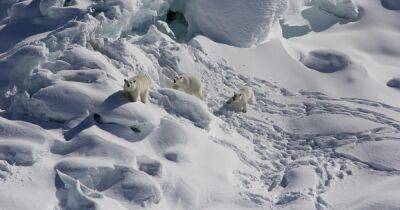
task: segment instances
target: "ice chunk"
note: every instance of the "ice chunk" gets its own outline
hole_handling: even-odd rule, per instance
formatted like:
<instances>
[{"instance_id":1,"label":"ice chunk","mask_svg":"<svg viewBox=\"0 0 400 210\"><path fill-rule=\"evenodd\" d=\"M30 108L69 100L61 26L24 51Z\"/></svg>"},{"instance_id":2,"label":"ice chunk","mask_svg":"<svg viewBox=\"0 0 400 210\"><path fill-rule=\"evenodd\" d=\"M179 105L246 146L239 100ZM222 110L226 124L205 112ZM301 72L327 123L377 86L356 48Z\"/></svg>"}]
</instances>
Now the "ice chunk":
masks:
<instances>
[{"instance_id":1,"label":"ice chunk","mask_svg":"<svg viewBox=\"0 0 400 210\"><path fill-rule=\"evenodd\" d=\"M151 178L151 177L143 172L134 170L134 171L125 174L125 179L121 183L121 187L123 194L126 199L131 200L145 207L146 206L159 203L161 200L161 190L159 186Z\"/></svg>"},{"instance_id":2,"label":"ice chunk","mask_svg":"<svg viewBox=\"0 0 400 210\"><path fill-rule=\"evenodd\" d=\"M93 158L82 158L74 157L72 158L66 158L59 162L55 167L55 169L74 178L78 180L86 186L100 191L106 190L115 184L123 178L122 174L124 170L123 168L114 166L109 159Z\"/></svg>"},{"instance_id":3,"label":"ice chunk","mask_svg":"<svg viewBox=\"0 0 400 210\"><path fill-rule=\"evenodd\" d=\"M138 166L139 170L143 171L150 175L155 176L161 176L162 170L162 166L160 162L156 160L150 158L147 156L144 155L137 157Z\"/></svg>"},{"instance_id":4,"label":"ice chunk","mask_svg":"<svg viewBox=\"0 0 400 210\"><path fill-rule=\"evenodd\" d=\"M105 56L98 52L89 50L83 47L79 46L73 46L63 53L65 54L58 59L68 62L66 63L72 64L72 68L77 69L82 69L86 68L95 69L101 69L114 79L118 81L123 81L123 78L120 72L115 69L113 65L111 65L109 61Z\"/></svg>"},{"instance_id":5,"label":"ice chunk","mask_svg":"<svg viewBox=\"0 0 400 210\"><path fill-rule=\"evenodd\" d=\"M91 4L91 0L70 1L71 3L75 3L74 5L70 5L68 4L68 0L40 0L39 8L43 16L49 17L54 19L67 18L71 18L75 16L83 15L88 9Z\"/></svg>"},{"instance_id":6,"label":"ice chunk","mask_svg":"<svg viewBox=\"0 0 400 210\"><path fill-rule=\"evenodd\" d=\"M359 17L359 10L357 6L354 2L353 0L312 0L312 4L319 7L324 10L336 16L354 21L358 19Z\"/></svg>"},{"instance_id":7,"label":"ice chunk","mask_svg":"<svg viewBox=\"0 0 400 210\"><path fill-rule=\"evenodd\" d=\"M217 1L213 0L190 0L186 2L184 14L189 24L189 33L198 32L216 41L242 47L248 47L259 43L265 40L274 25L287 8L288 2L287 0L254 0L250 1L246 0L221 0Z\"/></svg>"},{"instance_id":8,"label":"ice chunk","mask_svg":"<svg viewBox=\"0 0 400 210\"><path fill-rule=\"evenodd\" d=\"M63 187L58 190L57 194L60 201L59 205L65 209L74 209L79 210L88 209L109 210L107 209L124 210L126 209L123 206L114 200L107 197L100 193L89 188L84 185L79 181L57 170L57 179L62 183Z\"/></svg>"},{"instance_id":9,"label":"ice chunk","mask_svg":"<svg viewBox=\"0 0 400 210\"><path fill-rule=\"evenodd\" d=\"M381 0L382 6L387 9L392 10L400 10L400 1L396 0Z\"/></svg>"}]
</instances>

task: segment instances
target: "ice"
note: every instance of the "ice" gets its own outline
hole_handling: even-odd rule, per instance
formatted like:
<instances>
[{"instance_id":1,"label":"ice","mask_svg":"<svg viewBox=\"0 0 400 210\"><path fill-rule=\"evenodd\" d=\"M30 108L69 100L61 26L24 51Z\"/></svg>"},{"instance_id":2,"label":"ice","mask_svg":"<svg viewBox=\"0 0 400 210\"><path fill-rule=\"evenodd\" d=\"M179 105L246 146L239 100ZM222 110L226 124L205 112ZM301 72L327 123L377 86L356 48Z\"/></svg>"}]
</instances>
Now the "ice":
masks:
<instances>
[{"instance_id":1,"label":"ice","mask_svg":"<svg viewBox=\"0 0 400 210\"><path fill-rule=\"evenodd\" d=\"M311 1L313 5L319 7L327 12L337 16L341 18L345 18L354 21L358 19L360 12L356 4L353 0L313 0Z\"/></svg>"},{"instance_id":2,"label":"ice","mask_svg":"<svg viewBox=\"0 0 400 210\"><path fill-rule=\"evenodd\" d=\"M258 0L249 2L244 0L234 0L236 1L223 0L216 3L211 0L191 0L186 2L184 14L189 24L189 33L193 33L198 32L207 36L216 41L242 47L247 47L261 43L266 39L279 18L285 10L288 4L286 0Z\"/></svg>"},{"instance_id":3,"label":"ice","mask_svg":"<svg viewBox=\"0 0 400 210\"><path fill-rule=\"evenodd\" d=\"M103 195L102 194L91 189L82 184L77 180L57 170L57 175L59 176L61 181L63 184L63 189L59 190L60 201L60 205L65 209L88 209L95 208L101 210L105 210L111 208L118 210L125 210L125 208L117 202Z\"/></svg>"},{"instance_id":4,"label":"ice","mask_svg":"<svg viewBox=\"0 0 400 210\"><path fill-rule=\"evenodd\" d=\"M233 209L238 210L271 209L396 209L399 205L399 175L400 105L398 88L400 47L398 42L400 13L396 1L382 0L371 1L359 0L255 0L251 1L237 0L118 0L104 1L82 0L2 0L0 4L0 184L0 209L150 209L154 210L175 209ZM151 79L148 103L132 102L123 93L123 80L141 74ZM251 87L257 102L245 112L220 112L222 106L235 90L243 86ZM170 88L174 77L182 74L200 77L203 84L204 100Z\"/></svg>"},{"instance_id":5,"label":"ice","mask_svg":"<svg viewBox=\"0 0 400 210\"><path fill-rule=\"evenodd\" d=\"M382 6L387 9L392 10L400 10L400 3L398 1L394 0L381 0Z\"/></svg>"},{"instance_id":6,"label":"ice","mask_svg":"<svg viewBox=\"0 0 400 210\"><path fill-rule=\"evenodd\" d=\"M152 176L161 176L162 174L162 166L160 162L156 160L152 159L147 156L144 155L142 156L137 157L138 166L139 170L143 171L148 174Z\"/></svg>"}]
</instances>

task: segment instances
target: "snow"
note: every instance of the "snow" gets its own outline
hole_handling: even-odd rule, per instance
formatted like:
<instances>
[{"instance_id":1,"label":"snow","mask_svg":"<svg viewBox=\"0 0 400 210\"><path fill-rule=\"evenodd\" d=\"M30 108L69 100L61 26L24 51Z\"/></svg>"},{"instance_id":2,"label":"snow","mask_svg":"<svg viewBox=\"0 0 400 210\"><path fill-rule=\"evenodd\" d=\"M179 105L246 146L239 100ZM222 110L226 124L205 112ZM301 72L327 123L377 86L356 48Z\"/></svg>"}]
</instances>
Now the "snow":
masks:
<instances>
[{"instance_id":1,"label":"snow","mask_svg":"<svg viewBox=\"0 0 400 210\"><path fill-rule=\"evenodd\" d=\"M400 142L395 140L384 140L382 141L367 142L354 145L348 145L340 147L335 151L338 153L347 156L369 165L374 168L382 170L400 170L400 157L398 153L400 145Z\"/></svg>"},{"instance_id":2,"label":"snow","mask_svg":"<svg viewBox=\"0 0 400 210\"><path fill-rule=\"evenodd\" d=\"M0 193L0 209L178 209L216 209L395 209L399 207L400 94L399 88L400 44L399 4L394 0L319 0L305 1L285 0L221 1L199 0L123 0L103 1L81 0L8 0L0 2L0 184L2 189ZM124 79L144 74L151 80L148 103L132 102L122 92ZM254 91L255 101L245 113L225 110L224 103L242 86L248 86ZM176 75L194 75L203 83L204 101L170 87Z\"/></svg>"},{"instance_id":3,"label":"snow","mask_svg":"<svg viewBox=\"0 0 400 210\"><path fill-rule=\"evenodd\" d=\"M203 128L207 127L211 120L211 116L205 103L198 99L194 96L188 94L181 91L177 91L172 89L162 89L158 91L162 94L160 102L165 108L169 112L177 114L190 120L196 125Z\"/></svg>"}]
</instances>

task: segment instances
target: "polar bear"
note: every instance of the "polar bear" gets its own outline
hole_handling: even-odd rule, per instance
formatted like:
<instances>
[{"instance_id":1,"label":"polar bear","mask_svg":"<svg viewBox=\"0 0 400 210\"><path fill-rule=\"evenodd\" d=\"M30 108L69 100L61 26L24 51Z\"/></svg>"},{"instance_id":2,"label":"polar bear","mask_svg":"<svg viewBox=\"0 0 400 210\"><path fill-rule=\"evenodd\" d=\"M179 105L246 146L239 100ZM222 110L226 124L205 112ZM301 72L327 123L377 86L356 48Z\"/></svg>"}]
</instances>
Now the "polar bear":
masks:
<instances>
[{"instance_id":1,"label":"polar bear","mask_svg":"<svg viewBox=\"0 0 400 210\"><path fill-rule=\"evenodd\" d=\"M147 102L149 87L150 89L150 80L144 75L138 75L128 80L124 79L124 93L126 96L131 98L133 102L134 102L138 101L139 97L142 103L146 103Z\"/></svg>"},{"instance_id":2,"label":"polar bear","mask_svg":"<svg viewBox=\"0 0 400 210\"><path fill-rule=\"evenodd\" d=\"M186 76L178 76L173 79L173 84L172 88L178 90L180 90L187 93L191 95L193 95L202 100L203 100L204 97L202 91L202 83L200 79L198 77L194 76L188 76L184 75Z\"/></svg>"},{"instance_id":3,"label":"polar bear","mask_svg":"<svg viewBox=\"0 0 400 210\"><path fill-rule=\"evenodd\" d=\"M255 102L255 98L253 90L249 87L242 87L239 91L234 93L234 95L225 103L226 107L231 109L241 111L245 113L247 112L248 106L250 104L254 104Z\"/></svg>"}]
</instances>

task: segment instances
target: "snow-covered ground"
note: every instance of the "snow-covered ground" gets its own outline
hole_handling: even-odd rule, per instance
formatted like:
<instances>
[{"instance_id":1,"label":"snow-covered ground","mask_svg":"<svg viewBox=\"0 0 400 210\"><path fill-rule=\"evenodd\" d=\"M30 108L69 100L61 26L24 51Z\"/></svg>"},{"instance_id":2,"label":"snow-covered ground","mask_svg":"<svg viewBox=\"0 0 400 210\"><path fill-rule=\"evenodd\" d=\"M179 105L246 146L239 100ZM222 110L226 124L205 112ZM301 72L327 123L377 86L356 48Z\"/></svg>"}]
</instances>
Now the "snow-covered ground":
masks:
<instances>
[{"instance_id":1,"label":"snow-covered ground","mask_svg":"<svg viewBox=\"0 0 400 210\"><path fill-rule=\"evenodd\" d=\"M180 0L1 0L0 9L0 209L72 209L161 209L204 209L211 210L236 209L400 209L400 4L398 0ZM124 79L143 73L151 79L149 103L131 102L122 92ZM205 101L171 88L173 77L183 74L199 76L204 84ZM256 103L245 113L227 110L222 104L243 86L250 86L255 93Z\"/></svg>"}]
</instances>

